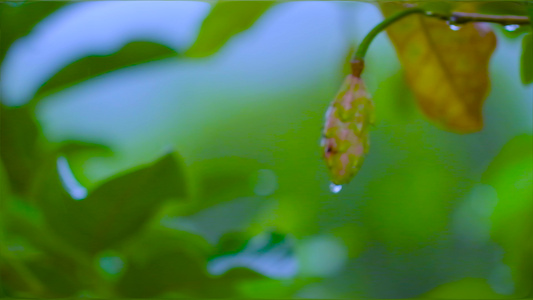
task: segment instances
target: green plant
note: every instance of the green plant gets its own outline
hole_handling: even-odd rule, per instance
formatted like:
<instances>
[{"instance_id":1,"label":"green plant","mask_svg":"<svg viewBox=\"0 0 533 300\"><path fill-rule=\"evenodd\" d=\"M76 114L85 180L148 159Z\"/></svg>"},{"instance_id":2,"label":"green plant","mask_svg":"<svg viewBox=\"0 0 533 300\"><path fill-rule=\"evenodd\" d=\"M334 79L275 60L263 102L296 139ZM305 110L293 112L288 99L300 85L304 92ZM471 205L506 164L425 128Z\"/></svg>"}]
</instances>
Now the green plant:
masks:
<instances>
[{"instance_id":1,"label":"green plant","mask_svg":"<svg viewBox=\"0 0 533 300\"><path fill-rule=\"evenodd\" d=\"M362 160L368 149L368 131L366 122L362 122L362 126L351 125L345 126L331 125L336 119L349 120L355 116L369 119L373 113L364 102L369 98L364 89L364 84L360 77L364 67L364 58L373 39L381 32L387 29L405 69L409 84L416 96L418 104L426 116L448 130L463 133L477 132L482 129L482 106L489 90L488 62L496 46L496 38L491 29L477 22L497 23L512 31L516 30L521 26L527 27L531 31L530 18L526 16L491 15L475 13L456 12L451 9L440 11L433 11L426 8L385 2L381 7L386 19L371 30L362 41L350 62L352 71L347 80L356 81L348 89L344 83L332 106L333 113L327 112L323 148L323 152L332 176L333 185L345 184L361 168ZM530 52L531 32L523 37L523 49L521 71L522 81L526 84L531 83ZM362 98L363 103L353 102ZM332 153L336 163L331 162ZM333 132L332 127L340 128ZM524 2L523 9L528 5Z\"/></svg>"},{"instance_id":2,"label":"green plant","mask_svg":"<svg viewBox=\"0 0 533 300\"><path fill-rule=\"evenodd\" d=\"M360 170L365 173L341 194L326 193L320 185L328 181L315 146L319 134L320 113L331 90L319 84L331 78L323 75L297 92L298 78L270 94L265 91L248 90L239 82L237 93L203 78L192 87L207 94L191 119L200 120L200 125L151 130L148 135L159 136L179 131L187 138L168 150L135 157L126 168L117 158L124 149L84 135L52 139L43 125L42 109L57 95L95 79L150 62L170 64L176 61L199 65L218 61L219 55L243 35L254 35L255 22L285 4L268 1L220 1L211 6L191 47L179 50L151 39L131 40L107 53L90 53L53 72L25 104L9 105L5 94L0 94L0 229L0 297L54 298L59 297L135 298L232 297L254 298L337 297L374 296L388 288L395 297L405 295L403 277L414 283L408 296L446 297L474 295L501 297L489 284L477 278L451 281L461 275L435 271L457 262L456 256L480 252L494 246L480 242L473 247L437 244L450 232L452 207L471 190L480 198L500 197L489 234L505 253L503 261L510 266L515 289L509 294L523 296L531 290L531 203L531 132L515 137L516 131L500 135L493 129L487 141L478 135L467 141L423 125L406 121L411 111L411 92L424 116L451 132L470 133L482 130L482 106L489 90L489 61L497 43L492 29L480 23L493 22L512 38L522 37L521 76L524 86L533 82L533 37L530 24L533 8L526 2L378 4L385 18L362 40L350 62L350 71L328 111L322 147L335 193ZM3 65L14 45L39 29L39 23L80 3L56 2L0 3L0 59ZM386 29L402 65L408 89L404 87L402 74L392 74L374 95L376 99L392 98L388 103L373 101L363 81L373 74L363 72L371 42ZM108 172L96 180L85 173L86 162L94 158L122 166L120 172ZM401 273L405 261L416 267L430 265L437 260L426 251L440 248L459 250L437 257L442 259L434 269ZM466 163L462 153L478 152L477 144L489 145L478 165ZM378 159L367 158L371 129L381 147L375 147ZM391 133L379 125L388 113L398 124ZM231 98L242 92L248 100L231 105ZM391 262L391 274L380 268L381 260ZM142 141L135 145L151 146L152 141L142 140L142 132L133 133ZM464 264L475 269L493 258ZM237 110L227 121L219 117ZM488 165L487 171L468 169ZM264 85L264 78L254 73L257 79ZM361 168L364 158L370 168ZM208 102L216 96L220 103Z\"/></svg>"}]
</instances>

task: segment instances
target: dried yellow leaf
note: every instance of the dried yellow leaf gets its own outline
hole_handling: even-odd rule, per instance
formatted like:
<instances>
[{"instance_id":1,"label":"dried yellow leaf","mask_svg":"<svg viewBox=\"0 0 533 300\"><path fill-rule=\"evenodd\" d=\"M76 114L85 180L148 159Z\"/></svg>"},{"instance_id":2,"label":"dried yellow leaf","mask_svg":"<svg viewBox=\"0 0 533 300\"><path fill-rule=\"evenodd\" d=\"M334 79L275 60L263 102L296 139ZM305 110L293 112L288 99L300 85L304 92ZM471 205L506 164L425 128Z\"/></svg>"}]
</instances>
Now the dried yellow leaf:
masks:
<instances>
[{"instance_id":1,"label":"dried yellow leaf","mask_svg":"<svg viewBox=\"0 0 533 300\"><path fill-rule=\"evenodd\" d=\"M489 90L489 78L488 67L490 58L496 46L496 37L488 25L481 23L470 23L459 26L449 26L445 21L417 14L406 17L391 25L387 30L389 36L398 53L399 59L405 70L407 81L417 100L419 106L426 116L449 130L461 133L469 133L481 130L483 126L482 113L482 107ZM405 8L401 5L394 3L385 3L380 6L385 17Z\"/></svg>"}]
</instances>

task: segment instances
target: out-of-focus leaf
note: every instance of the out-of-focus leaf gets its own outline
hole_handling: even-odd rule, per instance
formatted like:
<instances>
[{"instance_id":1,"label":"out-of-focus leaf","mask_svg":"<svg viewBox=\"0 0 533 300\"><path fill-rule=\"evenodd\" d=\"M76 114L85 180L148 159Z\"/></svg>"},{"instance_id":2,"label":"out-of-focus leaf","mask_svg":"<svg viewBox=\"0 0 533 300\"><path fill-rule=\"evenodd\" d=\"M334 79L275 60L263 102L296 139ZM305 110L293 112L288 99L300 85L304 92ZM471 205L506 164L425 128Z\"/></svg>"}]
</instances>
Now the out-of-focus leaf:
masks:
<instances>
[{"instance_id":1,"label":"out-of-focus leaf","mask_svg":"<svg viewBox=\"0 0 533 300\"><path fill-rule=\"evenodd\" d=\"M40 178L34 195L44 214L46 220L56 233L74 246L89 252L94 253L126 238L137 232L165 201L171 199L180 199L186 196L186 184L181 164L176 159L173 154L168 154L152 164L131 172L116 177L102 184L89 194L86 198L74 200L71 195L64 188L74 191L80 187L73 186L76 180L72 175L68 176L67 166L61 164L59 158L56 171L55 162L51 163L46 173Z\"/></svg>"},{"instance_id":2,"label":"out-of-focus leaf","mask_svg":"<svg viewBox=\"0 0 533 300\"><path fill-rule=\"evenodd\" d=\"M69 164L71 170L78 182L88 190L94 189L96 183L90 180L85 176L84 163L87 160L96 156L110 156L114 153L111 149L103 145L95 143L80 141L75 141L71 140L62 142L53 152L65 157Z\"/></svg>"},{"instance_id":3,"label":"out-of-focus leaf","mask_svg":"<svg viewBox=\"0 0 533 300\"><path fill-rule=\"evenodd\" d=\"M55 2L51 1L41 2L35 2L27 1L23 3L17 2L7 3L6 2L0 3L0 28L3 28L2 33L0 47L0 62L3 60L10 46L15 40L28 34L33 28L33 27L50 14L69 3L60 1Z\"/></svg>"},{"instance_id":4,"label":"out-of-focus leaf","mask_svg":"<svg viewBox=\"0 0 533 300\"><path fill-rule=\"evenodd\" d=\"M39 166L39 154L37 148L37 141L39 134L39 128L32 116L30 111L26 108L8 108L0 103L0 156L2 160L9 183L13 192L18 193L25 193L29 185L32 181L36 170Z\"/></svg>"},{"instance_id":5,"label":"out-of-focus leaf","mask_svg":"<svg viewBox=\"0 0 533 300\"><path fill-rule=\"evenodd\" d=\"M530 32L523 37L522 43L521 66L521 79L523 84L530 84L533 80L533 33Z\"/></svg>"},{"instance_id":6,"label":"out-of-focus leaf","mask_svg":"<svg viewBox=\"0 0 533 300\"><path fill-rule=\"evenodd\" d=\"M505 251L504 262L511 267L516 284L516 297L526 296L531 287L531 271L533 267L533 242L531 238L533 232L533 135L523 135L515 138L506 144L487 169L482 178L483 182L494 187L498 196L498 202L491 217L492 223L491 234L494 240L502 246Z\"/></svg>"},{"instance_id":7,"label":"out-of-focus leaf","mask_svg":"<svg viewBox=\"0 0 533 300\"><path fill-rule=\"evenodd\" d=\"M70 141L65 141L61 143L61 144L58 148L57 152L64 155L69 156L77 154L81 152L87 152L96 153L107 156L112 154L112 150L103 145L95 143L89 142L69 140Z\"/></svg>"},{"instance_id":8,"label":"out-of-focus leaf","mask_svg":"<svg viewBox=\"0 0 533 300\"><path fill-rule=\"evenodd\" d=\"M447 283L445 283L422 295L418 298L441 299L502 299L509 298L508 296L497 294L491 287L487 280L482 278L465 278L460 280Z\"/></svg>"},{"instance_id":9,"label":"out-of-focus leaf","mask_svg":"<svg viewBox=\"0 0 533 300\"><path fill-rule=\"evenodd\" d=\"M28 261L21 261L15 256L7 258L6 265L2 264L1 272L2 277L5 281L6 290L6 294L11 297L18 298L31 298L35 297L44 298L56 298L71 297L75 296L80 287L80 283L76 281L74 277L67 273L61 271L53 261L45 258L35 259Z\"/></svg>"},{"instance_id":10,"label":"out-of-focus leaf","mask_svg":"<svg viewBox=\"0 0 533 300\"><path fill-rule=\"evenodd\" d=\"M36 94L37 99L47 94L64 88L84 80L125 67L136 65L151 61L172 57L177 55L174 50L163 45L151 42L141 41L136 41L127 44L114 54L108 55L94 55L83 58L69 65L57 73L43 85L39 89Z\"/></svg>"},{"instance_id":11,"label":"out-of-focus leaf","mask_svg":"<svg viewBox=\"0 0 533 300\"><path fill-rule=\"evenodd\" d=\"M116 249L120 253L122 253L126 266L124 273L117 282L116 289L119 295L126 297L188 297L204 297L209 298L232 297L242 297L239 287L243 283L266 278L251 270L244 268L233 269L220 276L212 276L207 271L206 262L213 250L203 239L198 236L180 231L164 229L145 230L136 238Z\"/></svg>"},{"instance_id":12,"label":"out-of-focus leaf","mask_svg":"<svg viewBox=\"0 0 533 300\"><path fill-rule=\"evenodd\" d=\"M163 230L147 230L117 251L123 253L126 264L126 269L123 275L119 280L116 287L119 294L125 297L139 298L156 297L169 292L176 292L191 297L197 297L199 292L206 288L206 284L209 279L206 269L207 248L194 236L181 234L177 231Z\"/></svg>"},{"instance_id":13,"label":"out-of-focus leaf","mask_svg":"<svg viewBox=\"0 0 533 300\"><path fill-rule=\"evenodd\" d=\"M204 21L202 25L198 36L194 44L187 50L186 55L192 57L205 57L213 54L225 44L230 39L234 36L246 30L252 26L260 16L275 3L271 1L229 1L225 2L221 1L216 3L209 14Z\"/></svg>"},{"instance_id":14,"label":"out-of-focus leaf","mask_svg":"<svg viewBox=\"0 0 533 300\"><path fill-rule=\"evenodd\" d=\"M41 132L38 124L32 115L31 109L27 107L10 108L0 104L0 157L4 165L7 180L11 186L12 191L18 194L24 194L28 192L37 171L41 167L43 159L55 153L59 153L69 158L80 153L89 153L94 156L95 153L102 155L107 155L112 152L104 146L96 144L78 141L72 141L64 142L55 147L39 140Z\"/></svg>"},{"instance_id":15,"label":"out-of-focus leaf","mask_svg":"<svg viewBox=\"0 0 533 300\"><path fill-rule=\"evenodd\" d=\"M240 197L253 196L253 188L250 183L250 177L262 167L256 160L239 157L225 157L222 159L218 158L202 160L193 164L191 168L196 175L195 177L199 178L198 183L199 198L203 200L195 206L195 211L209 207L221 201L226 201Z\"/></svg>"},{"instance_id":16,"label":"out-of-focus leaf","mask_svg":"<svg viewBox=\"0 0 533 300\"><path fill-rule=\"evenodd\" d=\"M253 223L271 202L259 197L247 197L225 202L204 209L193 215L179 216L179 211L166 216L161 221L161 225L170 228L192 232L202 235L205 239L214 244L216 244L223 235L229 232L236 231L243 231Z\"/></svg>"},{"instance_id":17,"label":"out-of-focus leaf","mask_svg":"<svg viewBox=\"0 0 533 300\"><path fill-rule=\"evenodd\" d=\"M527 133L514 138L505 145L497 156L493 160L483 175L482 179L484 183L490 184L498 180L504 174L500 173L506 168L513 165L522 165L524 170L528 170L527 165L523 165L525 163L530 163L531 155L533 152L533 137Z\"/></svg>"},{"instance_id":18,"label":"out-of-focus leaf","mask_svg":"<svg viewBox=\"0 0 533 300\"><path fill-rule=\"evenodd\" d=\"M530 25L533 31L533 3L529 2L527 4L527 13L529 17L531 22L530 21Z\"/></svg>"},{"instance_id":19,"label":"out-of-focus leaf","mask_svg":"<svg viewBox=\"0 0 533 300\"><path fill-rule=\"evenodd\" d=\"M527 2L511 1L488 1L484 2L480 1L473 4L476 5L476 11L483 14L506 15L518 15L525 16L528 14L527 9Z\"/></svg>"},{"instance_id":20,"label":"out-of-focus leaf","mask_svg":"<svg viewBox=\"0 0 533 300\"><path fill-rule=\"evenodd\" d=\"M244 282L240 285L239 290L243 295L243 298L255 299L259 298L268 299L291 299L296 292L311 283L312 281L308 279L290 281L290 282L268 278Z\"/></svg>"},{"instance_id":21,"label":"out-of-focus leaf","mask_svg":"<svg viewBox=\"0 0 533 300\"><path fill-rule=\"evenodd\" d=\"M208 268L211 274L220 275L234 268L247 268L271 278L293 278L298 271L298 263L294 254L294 246L292 241L287 237L283 235L274 233L264 234L255 237L250 240L243 249L238 252L220 255L211 259L208 265Z\"/></svg>"},{"instance_id":22,"label":"out-of-focus leaf","mask_svg":"<svg viewBox=\"0 0 533 300\"><path fill-rule=\"evenodd\" d=\"M416 14L409 16L395 23L388 28L388 34L397 51L400 60L406 72L407 81L416 97L420 107L427 116L449 130L462 133L479 131L483 127L482 114L482 106L489 89L488 63L496 44L496 39L494 34L486 24L476 23L466 24L456 31L452 30L444 21ZM402 9L402 6L394 3L385 3L380 6L385 16L389 16Z\"/></svg>"},{"instance_id":23,"label":"out-of-focus leaf","mask_svg":"<svg viewBox=\"0 0 533 300\"><path fill-rule=\"evenodd\" d=\"M422 2L419 4L424 10L436 13L443 14L447 14L451 12L458 5L452 1L425 1L427 2Z\"/></svg>"},{"instance_id":24,"label":"out-of-focus leaf","mask_svg":"<svg viewBox=\"0 0 533 300\"><path fill-rule=\"evenodd\" d=\"M96 276L88 256L83 252L58 237L54 232L50 231L39 210L34 207L26 201L19 200L15 197L2 198L3 222L3 230L2 243L8 247L16 248L16 256L27 261L29 268L34 264L39 264L44 263L48 265L53 265L59 279L66 276L72 281L76 282L75 286L83 285L86 287L92 286L98 282L94 282ZM42 291L36 291L33 289L33 298L36 295L50 297L57 297L61 295L48 295L49 291L42 289ZM19 289L19 283L16 281L8 284L8 288L21 292L25 289ZM70 288L65 282L65 291ZM28 274L23 275L24 279L28 277ZM42 257L46 257L46 261L42 261ZM30 275L34 277L40 274ZM33 272L31 269L26 272ZM83 273L78 271L83 269ZM35 272L39 273L39 269Z\"/></svg>"}]
</instances>

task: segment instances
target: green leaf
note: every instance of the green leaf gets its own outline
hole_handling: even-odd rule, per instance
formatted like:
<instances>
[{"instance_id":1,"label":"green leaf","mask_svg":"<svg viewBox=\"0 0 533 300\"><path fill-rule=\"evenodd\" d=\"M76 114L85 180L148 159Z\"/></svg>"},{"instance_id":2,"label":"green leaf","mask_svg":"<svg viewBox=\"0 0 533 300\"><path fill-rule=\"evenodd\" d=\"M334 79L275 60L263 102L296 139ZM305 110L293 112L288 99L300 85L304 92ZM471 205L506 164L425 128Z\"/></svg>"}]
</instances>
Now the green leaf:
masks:
<instances>
[{"instance_id":1,"label":"green leaf","mask_svg":"<svg viewBox=\"0 0 533 300\"><path fill-rule=\"evenodd\" d=\"M530 84L533 80L533 33L530 32L523 37L522 43L521 66L521 80L524 85Z\"/></svg>"},{"instance_id":2,"label":"green leaf","mask_svg":"<svg viewBox=\"0 0 533 300\"><path fill-rule=\"evenodd\" d=\"M121 296L136 298L156 297L167 292L178 292L183 295L192 296L199 296L192 293L206 289L206 283L209 279L205 268L207 253L207 247L196 236L177 231L159 229L144 231L135 239L116 250L122 254L127 266L125 271L117 283L117 290Z\"/></svg>"},{"instance_id":3,"label":"green leaf","mask_svg":"<svg viewBox=\"0 0 533 300\"><path fill-rule=\"evenodd\" d=\"M58 262L49 259L45 257L38 257L30 260L22 261L15 255L10 252L10 256L2 266L2 272L7 296L15 298L57 298L72 297L76 295L81 286L71 274L61 271L58 267Z\"/></svg>"},{"instance_id":4,"label":"green leaf","mask_svg":"<svg viewBox=\"0 0 533 300\"><path fill-rule=\"evenodd\" d=\"M181 164L176 159L173 154L167 154L154 163L131 172L116 177L100 185L85 198L83 193L76 195L72 192L84 188L75 186L75 178L68 178L68 167L60 157L57 162L61 177L56 168L56 162L50 162L48 169L42 174L34 194L48 224L57 234L74 246L90 253L94 253L127 238L142 228L146 221L154 215L159 207L166 201L172 199L177 200L187 196L185 178ZM78 202L64 189L68 188L72 195L77 196Z\"/></svg>"},{"instance_id":5,"label":"green leaf","mask_svg":"<svg viewBox=\"0 0 533 300\"><path fill-rule=\"evenodd\" d=\"M531 286L531 270L533 266L533 242L530 238L533 234L533 192L533 135L522 135L514 138L505 145L487 169L482 178L483 183L491 185L495 190L498 196L498 201L491 217L492 224L491 233L493 238L504 250L504 262L511 268L515 282L515 297L524 297Z\"/></svg>"},{"instance_id":6,"label":"green leaf","mask_svg":"<svg viewBox=\"0 0 533 300\"><path fill-rule=\"evenodd\" d=\"M36 173L42 165L43 160L51 156L55 156L55 153L60 153L68 158L76 156L80 153L86 153L102 155L109 155L111 150L101 145L78 141L69 141L63 142L55 147L42 139L40 128L33 116L32 110L28 107L6 107L0 103L0 158L3 163L5 176L12 192L21 195L27 194L32 184Z\"/></svg>"},{"instance_id":7,"label":"green leaf","mask_svg":"<svg viewBox=\"0 0 533 300\"><path fill-rule=\"evenodd\" d=\"M2 42L0 44L0 63L4 58L11 44L19 38L28 34L33 28L37 24L42 20L55 11L70 3L68 2L58 1L34 2L28 1L23 3L16 2L6 3L0 3L0 28L3 28L1 35Z\"/></svg>"},{"instance_id":8,"label":"green leaf","mask_svg":"<svg viewBox=\"0 0 533 300\"><path fill-rule=\"evenodd\" d=\"M6 197L2 199L3 220L2 225L4 233L2 237L2 245L15 247L21 249L11 254L19 260L9 260L19 264L14 266L17 270L12 270L21 276L6 276L14 279L5 283L6 288L13 292L23 292L22 283L33 285L31 297L44 298L65 296L72 295L69 291L72 282L80 283L85 283L88 278L94 278L94 271L89 258L85 253L75 248L55 235L44 222L40 211L26 201L13 197ZM54 266L54 273L55 281L61 281L66 278L66 282L62 282L63 289L58 289L57 293L51 295L48 287L52 287L53 283L49 283L46 273L39 270L32 270L36 268L40 269L42 263ZM48 288L40 288L40 280ZM83 272L77 272L73 274L73 270L83 270ZM3 251L4 255L10 253Z\"/></svg>"},{"instance_id":9,"label":"green leaf","mask_svg":"<svg viewBox=\"0 0 533 300\"><path fill-rule=\"evenodd\" d=\"M477 6L477 12L483 14L506 15L518 15L523 16L527 15L527 2L511 1L507 1L481 2L473 4Z\"/></svg>"},{"instance_id":10,"label":"green leaf","mask_svg":"<svg viewBox=\"0 0 533 300\"><path fill-rule=\"evenodd\" d=\"M78 182L89 190L94 189L95 185L98 184L86 177L85 171L85 162L90 159L96 156L103 157L109 157L114 153L111 149L103 145L95 143L70 140L61 142L57 149L53 150L55 154L54 157L58 155L64 156L68 162L71 170Z\"/></svg>"},{"instance_id":11,"label":"green leaf","mask_svg":"<svg viewBox=\"0 0 533 300\"><path fill-rule=\"evenodd\" d=\"M37 141L40 129L27 108L8 108L0 103L0 157L3 163L8 181L13 192L19 194L26 193L29 185L33 179L35 171L39 164L39 154Z\"/></svg>"},{"instance_id":12,"label":"green leaf","mask_svg":"<svg viewBox=\"0 0 533 300\"><path fill-rule=\"evenodd\" d=\"M161 228L150 229L142 232L135 238L115 250L121 254L126 266L124 272L118 281L116 287L117 292L124 297L157 297L180 298L212 298L241 297L243 296L239 288L243 282L250 282L266 278L251 270L244 268L233 269L220 276L213 276L207 272L206 262L213 249L199 236L186 232Z\"/></svg>"},{"instance_id":13,"label":"green leaf","mask_svg":"<svg viewBox=\"0 0 533 300\"><path fill-rule=\"evenodd\" d=\"M428 1L426 2L422 2L418 5L422 8L427 11L430 11L435 13L444 14L448 14L453 11L457 4L453 2L449 1Z\"/></svg>"},{"instance_id":14,"label":"green leaf","mask_svg":"<svg viewBox=\"0 0 533 300\"><path fill-rule=\"evenodd\" d=\"M236 252L222 253L212 258L208 264L208 268L211 274L220 275L224 274L230 270L237 268L247 268L271 278L282 279L293 278L296 274L298 270L298 264L294 252L294 242L287 236L275 232L271 233L264 233L253 238L240 250Z\"/></svg>"},{"instance_id":15,"label":"green leaf","mask_svg":"<svg viewBox=\"0 0 533 300\"><path fill-rule=\"evenodd\" d=\"M57 73L42 86L38 90L35 98L41 98L45 95L99 75L110 72L114 70L147 62L172 57L177 55L175 50L157 43L142 41L135 41L127 44L117 52L109 55L94 55L85 57L67 66Z\"/></svg>"},{"instance_id":16,"label":"green leaf","mask_svg":"<svg viewBox=\"0 0 533 300\"><path fill-rule=\"evenodd\" d=\"M210 207L220 202L241 197L250 196L254 195L252 185L250 184L250 177L256 173L261 166L256 160L239 157L226 157L220 158L207 159L194 163L191 167L197 179L198 198L203 200L201 202L195 203L195 207L188 212L192 213Z\"/></svg>"},{"instance_id":17,"label":"green leaf","mask_svg":"<svg viewBox=\"0 0 533 300\"><path fill-rule=\"evenodd\" d=\"M494 292L487 280L483 278L476 278L468 277L460 280L445 283L438 286L428 292L423 294L418 298L435 299L502 299L509 298Z\"/></svg>"},{"instance_id":18,"label":"green leaf","mask_svg":"<svg viewBox=\"0 0 533 300\"><path fill-rule=\"evenodd\" d=\"M529 17L531 22L530 21L530 25L533 31L533 3L529 2L527 4L527 13Z\"/></svg>"},{"instance_id":19,"label":"green leaf","mask_svg":"<svg viewBox=\"0 0 533 300\"><path fill-rule=\"evenodd\" d=\"M229 40L234 36L250 28L262 14L272 6L275 2L267 1L229 1L227 2L219 2L215 4L211 11L202 24L199 34L195 42L185 54L191 57L205 57L213 54L221 48Z\"/></svg>"}]
</instances>

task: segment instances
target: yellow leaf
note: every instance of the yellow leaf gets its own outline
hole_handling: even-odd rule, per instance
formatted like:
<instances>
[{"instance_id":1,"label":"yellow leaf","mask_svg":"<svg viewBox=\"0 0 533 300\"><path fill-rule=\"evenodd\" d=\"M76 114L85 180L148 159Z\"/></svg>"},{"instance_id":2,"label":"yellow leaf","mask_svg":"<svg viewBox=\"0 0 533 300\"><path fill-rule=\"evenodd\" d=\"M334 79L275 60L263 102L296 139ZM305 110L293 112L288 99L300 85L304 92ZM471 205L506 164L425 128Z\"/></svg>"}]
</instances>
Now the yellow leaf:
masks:
<instances>
[{"instance_id":1,"label":"yellow leaf","mask_svg":"<svg viewBox=\"0 0 533 300\"><path fill-rule=\"evenodd\" d=\"M405 70L407 81L417 100L419 106L426 116L451 131L462 133L469 133L479 131L483 127L482 112L482 107L490 86L488 70L489 60L496 46L496 37L487 24L477 23L470 23L462 25L454 30L442 20L417 14L406 17L391 25L387 30L389 36L398 53L399 59ZM397 3L383 3L381 8L385 17L405 8Z\"/></svg>"}]
</instances>

